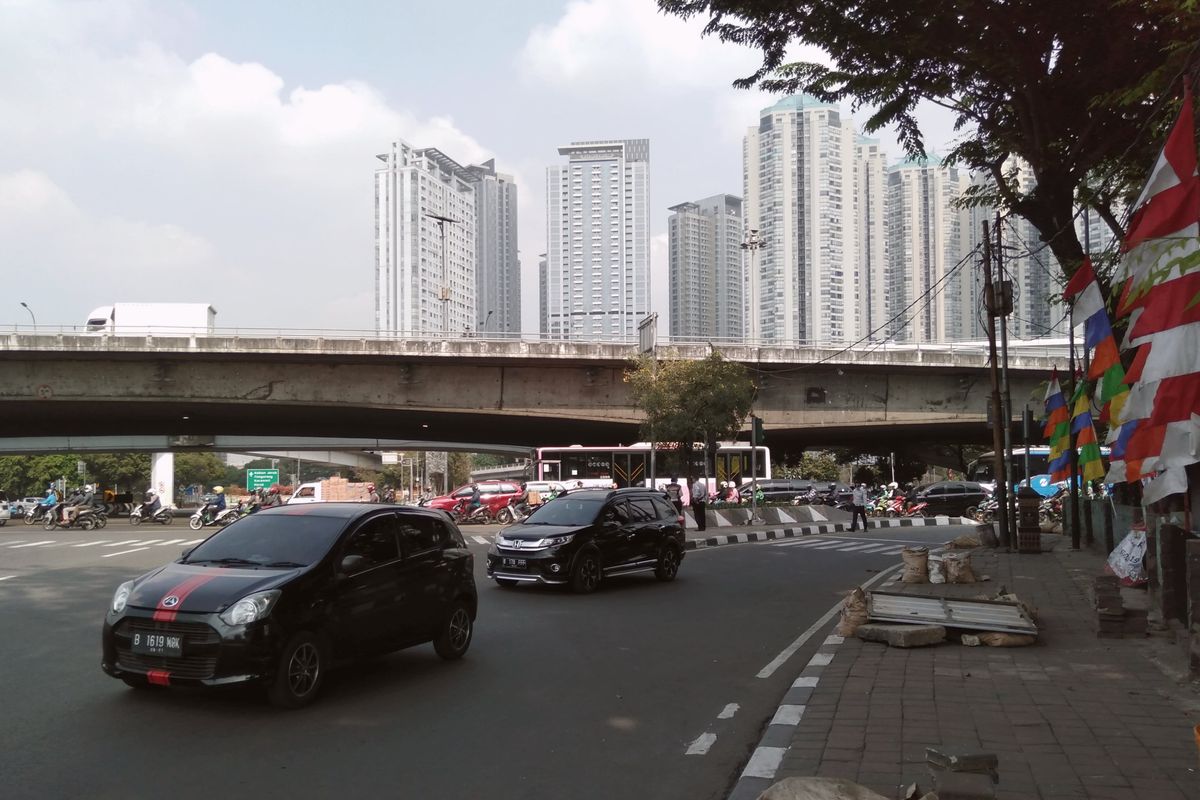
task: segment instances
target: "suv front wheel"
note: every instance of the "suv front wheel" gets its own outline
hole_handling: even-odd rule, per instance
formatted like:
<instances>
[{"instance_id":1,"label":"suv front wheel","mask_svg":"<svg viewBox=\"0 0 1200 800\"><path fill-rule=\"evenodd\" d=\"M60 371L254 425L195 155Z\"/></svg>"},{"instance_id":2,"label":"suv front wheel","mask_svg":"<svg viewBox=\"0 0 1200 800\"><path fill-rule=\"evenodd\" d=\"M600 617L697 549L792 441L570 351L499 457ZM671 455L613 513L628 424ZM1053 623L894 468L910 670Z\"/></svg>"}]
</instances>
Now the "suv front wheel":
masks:
<instances>
[{"instance_id":1,"label":"suv front wheel","mask_svg":"<svg viewBox=\"0 0 1200 800\"><path fill-rule=\"evenodd\" d=\"M582 594L591 593L598 588L601 578L601 568L598 554L593 550L588 549L582 552L578 557L571 575L570 584L572 591Z\"/></svg>"}]
</instances>

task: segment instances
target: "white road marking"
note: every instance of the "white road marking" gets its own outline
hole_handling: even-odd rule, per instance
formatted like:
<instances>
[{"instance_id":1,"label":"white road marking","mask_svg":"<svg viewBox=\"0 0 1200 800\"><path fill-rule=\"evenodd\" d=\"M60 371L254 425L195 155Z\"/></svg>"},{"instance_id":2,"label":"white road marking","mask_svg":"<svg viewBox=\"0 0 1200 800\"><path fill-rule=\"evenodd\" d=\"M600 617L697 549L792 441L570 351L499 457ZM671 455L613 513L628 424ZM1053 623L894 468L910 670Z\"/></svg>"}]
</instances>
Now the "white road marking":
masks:
<instances>
[{"instance_id":1,"label":"white road marking","mask_svg":"<svg viewBox=\"0 0 1200 800\"><path fill-rule=\"evenodd\" d=\"M835 646L844 643L844 637L834 634L833 634L826 637L825 641L823 642L823 646Z\"/></svg>"},{"instance_id":2,"label":"white road marking","mask_svg":"<svg viewBox=\"0 0 1200 800\"><path fill-rule=\"evenodd\" d=\"M809 506L810 513L814 521L819 522L823 522L828 521L828 518L822 514L813 507Z\"/></svg>"},{"instance_id":3,"label":"white road marking","mask_svg":"<svg viewBox=\"0 0 1200 800\"><path fill-rule=\"evenodd\" d=\"M186 540L182 539L170 539L158 543L157 546L164 546L183 543Z\"/></svg>"},{"instance_id":4,"label":"white road marking","mask_svg":"<svg viewBox=\"0 0 1200 800\"><path fill-rule=\"evenodd\" d=\"M18 576L15 575L7 575L9 576L4 576L0 577L0 582L9 580L14 578Z\"/></svg>"},{"instance_id":5,"label":"white road marking","mask_svg":"<svg viewBox=\"0 0 1200 800\"><path fill-rule=\"evenodd\" d=\"M471 538L477 543L485 545L490 544L489 540L481 536L477 535L472 535Z\"/></svg>"},{"instance_id":6,"label":"white road marking","mask_svg":"<svg viewBox=\"0 0 1200 800\"><path fill-rule=\"evenodd\" d=\"M116 547L139 543L140 540L126 540L105 545L107 547Z\"/></svg>"},{"instance_id":7,"label":"white road marking","mask_svg":"<svg viewBox=\"0 0 1200 800\"><path fill-rule=\"evenodd\" d=\"M3 543L6 545L17 545L22 543L26 540L10 540Z\"/></svg>"},{"instance_id":8,"label":"white road marking","mask_svg":"<svg viewBox=\"0 0 1200 800\"><path fill-rule=\"evenodd\" d=\"M814 546L814 549L837 549L847 545L849 543L845 540L830 540Z\"/></svg>"},{"instance_id":9,"label":"white road marking","mask_svg":"<svg viewBox=\"0 0 1200 800\"><path fill-rule=\"evenodd\" d=\"M894 555L902 553L905 548L903 546L898 548L892 548L892 549L877 551L881 554Z\"/></svg>"},{"instance_id":10,"label":"white road marking","mask_svg":"<svg viewBox=\"0 0 1200 800\"><path fill-rule=\"evenodd\" d=\"M71 546L78 548L86 547L103 544L109 541L107 540L99 540L94 542L75 544Z\"/></svg>"},{"instance_id":11,"label":"white road marking","mask_svg":"<svg viewBox=\"0 0 1200 800\"><path fill-rule=\"evenodd\" d=\"M782 547L806 547L829 541L824 539L818 539L812 536L809 536L802 539L780 542L776 542L773 546Z\"/></svg>"},{"instance_id":12,"label":"white road marking","mask_svg":"<svg viewBox=\"0 0 1200 800\"><path fill-rule=\"evenodd\" d=\"M119 556L149 549L148 547L140 547L132 549L123 551L115 552L111 554L105 554L101 557L107 558Z\"/></svg>"},{"instance_id":13,"label":"white road marking","mask_svg":"<svg viewBox=\"0 0 1200 800\"><path fill-rule=\"evenodd\" d=\"M24 544L14 545L10 546L10 549L19 549L28 547L32 547L49 544L53 544L56 540L43 540L45 541L32 542Z\"/></svg>"},{"instance_id":14,"label":"white road marking","mask_svg":"<svg viewBox=\"0 0 1200 800\"><path fill-rule=\"evenodd\" d=\"M833 655L828 653L815 653L810 659L807 666L812 667L825 666L831 663Z\"/></svg>"},{"instance_id":15,"label":"white road marking","mask_svg":"<svg viewBox=\"0 0 1200 800\"><path fill-rule=\"evenodd\" d=\"M851 552L864 549L864 545L857 543L851 543L847 546L831 548L840 552ZM866 547L871 547L875 545L866 545Z\"/></svg>"},{"instance_id":16,"label":"white road marking","mask_svg":"<svg viewBox=\"0 0 1200 800\"><path fill-rule=\"evenodd\" d=\"M771 779L775 776L787 748L779 747L757 747L742 773L742 778L749 777Z\"/></svg>"},{"instance_id":17,"label":"white road marking","mask_svg":"<svg viewBox=\"0 0 1200 800\"><path fill-rule=\"evenodd\" d=\"M814 688L818 685L819 679L818 677L807 677L803 676L797 678L792 685L793 688Z\"/></svg>"},{"instance_id":18,"label":"white road marking","mask_svg":"<svg viewBox=\"0 0 1200 800\"><path fill-rule=\"evenodd\" d=\"M708 732L702 734L690 744L686 751L685 755L702 755L706 754L716 740L716 734Z\"/></svg>"},{"instance_id":19,"label":"white road marking","mask_svg":"<svg viewBox=\"0 0 1200 800\"><path fill-rule=\"evenodd\" d=\"M728 719L733 717L740 708L739 704L735 703L731 703L726 705L722 711L717 716L718 719Z\"/></svg>"},{"instance_id":20,"label":"white road marking","mask_svg":"<svg viewBox=\"0 0 1200 800\"><path fill-rule=\"evenodd\" d=\"M841 609L840 601L830 609L794 641L788 646L756 675L760 678L768 678L781 666L818 631L824 627ZM860 585L864 590L888 577L901 567L897 567L893 569L886 569Z\"/></svg>"},{"instance_id":21,"label":"white road marking","mask_svg":"<svg viewBox=\"0 0 1200 800\"><path fill-rule=\"evenodd\" d=\"M197 539L189 541L181 543L185 546L189 546L197 544L205 540L203 539Z\"/></svg>"},{"instance_id":22,"label":"white road marking","mask_svg":"<svg viewBox=\"0 0 1200 800\"><path fill-rule=\"evenodd\" d=\"M806 705L780 705L777 710L770 724L780 724L794 726L798 725L802 718L806 708Z\"/></svg>"},{"instance_id":23,"label":"white road marking","mask_svg":"<svg viewBox=\"0 0 1200 800\"><path fill-rule=\"evenodd\" d=\"M147 545L155 544L160 542L160 539L152 539L148 540L144 540L140 542L140 544Z\"/></svg>"}]
</instances>

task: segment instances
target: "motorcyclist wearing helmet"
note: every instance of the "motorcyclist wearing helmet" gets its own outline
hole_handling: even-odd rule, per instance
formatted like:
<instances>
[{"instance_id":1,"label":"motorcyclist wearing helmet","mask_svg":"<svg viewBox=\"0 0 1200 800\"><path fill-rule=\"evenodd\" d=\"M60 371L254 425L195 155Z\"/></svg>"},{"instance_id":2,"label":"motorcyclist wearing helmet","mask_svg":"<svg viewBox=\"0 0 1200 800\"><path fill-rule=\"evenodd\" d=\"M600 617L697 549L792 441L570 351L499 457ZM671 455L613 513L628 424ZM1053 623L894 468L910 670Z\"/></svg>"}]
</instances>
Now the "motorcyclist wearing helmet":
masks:
<instances>
[{"instance_id":1,"label":"motorcyclist wearing helmet","mask_svg":"<svg viewBox=\"0 0 1200 800\"><path fill-rule=\"evenodd\" d=\"M367 502L374 503L380 503L381 501L379 494L377 493L375 484L372 482L367 484L368 499Z\"/></svg>"},{"instance_id":2,"label":"motorcyclist wearing helmet","mask_svg":"<svg viewBox=\"0 0 1200 800\"><path fill-rule=\"evenodd\" d=\"M161 501L156 492L152 489L147 489L144 495L144 499L141 505L141 513L144 518L151 518L161 507Z\"/></svg>"},{"instance_id":3,"label":"motorcyclist wearing helmet","mask_svg":"<svg viewBox=\"0 0 1200 800\"><path fill-rule=\"evenodd\" d=\"M63 511L64 516L68 524L73 523L78 516L79 512L91 505L93 498L93 493L90 485L85 485L77 489L76 492L68 502Z\"/></svg>"},{"instance_id":4,"label":"motorcyclist wearing helmet","mask_svg":"<svg viewBox=\"0 0 1200 800\"><path fill-rule=\"evenodd\" d=\"M269 508L284 505L277 485L272 485L268 491L266 497L262 503L262 508Z\"/></svg>"},{"instance_id":5,"label":"motorcyclist wearing helmet","mask_svg":"<svg viewBox=\"0 0 1200 800\"><path fill-rule=\"evenodd\" d=\"M215 497L202 508L201 515L206 521L214 517L227 508L223 486L213 486L213 492Z\"/></svg>"}]
</instances>

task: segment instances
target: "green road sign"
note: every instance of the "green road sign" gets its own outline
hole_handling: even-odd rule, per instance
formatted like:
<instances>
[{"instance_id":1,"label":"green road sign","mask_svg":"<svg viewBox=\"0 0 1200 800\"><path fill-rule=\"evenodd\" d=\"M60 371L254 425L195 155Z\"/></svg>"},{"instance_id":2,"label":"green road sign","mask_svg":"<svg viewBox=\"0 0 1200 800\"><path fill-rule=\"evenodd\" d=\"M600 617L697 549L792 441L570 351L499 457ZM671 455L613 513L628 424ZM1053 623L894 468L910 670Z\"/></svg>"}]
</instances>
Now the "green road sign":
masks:
<instances>
[{"instance_id":1,"label":"green road sign","mask_svg":"<svg viewBox=\"0 0 1200 800\"><path fill-rule=\"evenodd\" d=\"M251 490L268 488L279 482L279 469L246 469L247 476L246 489Z\"/></svg>"}]
</instances>

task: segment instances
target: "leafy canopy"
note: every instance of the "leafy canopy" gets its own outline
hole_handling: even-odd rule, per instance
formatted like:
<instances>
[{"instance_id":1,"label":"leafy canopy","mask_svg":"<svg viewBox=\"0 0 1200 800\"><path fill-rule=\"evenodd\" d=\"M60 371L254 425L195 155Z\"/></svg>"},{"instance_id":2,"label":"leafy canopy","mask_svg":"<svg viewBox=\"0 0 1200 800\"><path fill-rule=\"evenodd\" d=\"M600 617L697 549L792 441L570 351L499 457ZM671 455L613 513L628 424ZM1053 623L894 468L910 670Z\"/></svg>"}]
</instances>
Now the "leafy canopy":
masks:
<instances>
[{"instance_id":1,"label":"leafy canopy","mask_svg":"<svg viewBox=\"0 0 1200 800\"><path fill-rule=\"evenodd\" d=\"M655 362L647 358L639 359L625 374L625 380L630 386L634 402L647 416L641 427L643 437L661 442L679 442L686 452L698 441L711 448L719 441L736 439L750 411L756 390L745 365L727 360L715 351L707 358L696 361L683 360Z\"/></svg>"},{"instance_id":2,"label":"leafy canopy","mask_svg":"<svg viewBox=\"0 0 1200 800\"><path fill-rule=\"evenodd\" d=\"M708 15L707 34L763 51L762 66L733 85L787 94L806 92L828 103L849 99L853 107L869 106L868 133L893 124L908 155L925 157L924 141L914 113L922 100L953 110L959 137L945 159L991 176L994 186L976 189L967 202L992 205L1030 220L1069 275L1084 254L1073 224L1076 202L1092 207L1120 236L1119 207L1136 199L1181 94L1178 77L1193 66L1200 43L1198 0L913 0L802 0L657 0L660 10L683 17ZM815 45L830 55L833 65L788 62L788 47L796 42ZM1028 164L1037 185L1019 180L1010 160L1014 155Z\"/></svg>"}]
</instances>

